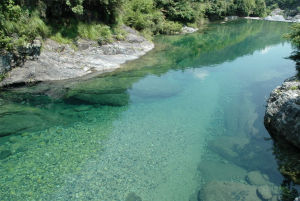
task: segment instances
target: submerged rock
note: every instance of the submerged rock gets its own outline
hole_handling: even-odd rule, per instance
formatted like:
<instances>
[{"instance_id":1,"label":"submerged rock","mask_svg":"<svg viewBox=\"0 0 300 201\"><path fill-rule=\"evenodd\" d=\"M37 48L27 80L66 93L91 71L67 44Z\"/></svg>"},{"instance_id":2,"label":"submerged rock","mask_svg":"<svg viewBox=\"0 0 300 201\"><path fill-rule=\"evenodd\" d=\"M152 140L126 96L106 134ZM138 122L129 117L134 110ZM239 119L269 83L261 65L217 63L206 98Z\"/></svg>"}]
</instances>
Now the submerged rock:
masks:
<instances>
[{"instance_id":1,"label":"submerged rock","mask_svg":"<svg viewBox=\"0 0 300 201\"><path fill-rule=\"evenodd\" d=\"M247 180L250 184L255 185L264 185L269 184L269 179L267 175L263 175L258 171L253 171L249 172L247 176Z\"/></svg>"},{"instance_id":2,"label":"submerged rock","mask_svg":"<svg viewBox=\"0 0 300 201\"><path fill-rule=\"evenodd\" d=\"M228 160L232 160L238 157L239 155L239 151L243 149L250 141L249 138L245 137L237 137L225 136L221 136L214 140L209 143L210 146L209 146L211 150L212 150L219 154Z\"/></svg>"},{"instance_id":3,"label":"submerged rock","mask_svg":"<svg viewBox=\"0 0 300 201\"><path fill-rule=\"evenodd\" d=\"M216 182L211 182L204 186L199 192L198 197L198 201L261 201L256 192L258 187L250 185L237 182L226 182L214 181Z\"/></svg>"},{"instance_id":4,"label":"submerged rock","mask_svg":"<svg viewBox=\"0 0 300 201\"><path fill-rule=\"evenodd\" d=\"M269 132L275 139L279 140L283 138L291 143L300 149L300 82L297 77L293 77L288 79L280 86L273 90L267 103L267 107L264 119L265 126Z\"/></svg>"},{"instance_id":5,"label":"submerged rock","mask_svg":"<svg viewBox=\"0 0 300 201\"><path fill-rule=\"evenodd\" d=\"M258 197L259 197L263 200L270 200L272 197L272 193L270 187L266 185L262 185L264 186L259 186L257 189L257 193Z\"/></svg>"},{"instance_id":6,"label":"submerged rock","mask_svg":"<svg viewBox=\"0 0 300 201\"><path fill-rule=\"evenodd\" d=\"M249 170L258 170L272 175L277 173L276 164L273 156L270 152L266 151L266 147L265 142L261 139L252 138L240 136L221 136L207 143L210 150L226 159L227 160L232 162L239 166ZM262 167L262 161L264 161L264 165Z\"/></svg>"},{"instance_id":7,"label":"submerged rock","mask_svg":"<svg viewBox=\"0 0 300 201\"><path fill-rule=\"evenodd\" d=\"M227 162L227 163L220 161L213 161L215 160L209 161L205 160L198 165L198 169L201 173L201 174L206 181L215 181L213 180L222 181L229 181L236 180L240 181L244 179L247 175L247 171L244 169L232 163Z\"/></svg>"}]
</instances>

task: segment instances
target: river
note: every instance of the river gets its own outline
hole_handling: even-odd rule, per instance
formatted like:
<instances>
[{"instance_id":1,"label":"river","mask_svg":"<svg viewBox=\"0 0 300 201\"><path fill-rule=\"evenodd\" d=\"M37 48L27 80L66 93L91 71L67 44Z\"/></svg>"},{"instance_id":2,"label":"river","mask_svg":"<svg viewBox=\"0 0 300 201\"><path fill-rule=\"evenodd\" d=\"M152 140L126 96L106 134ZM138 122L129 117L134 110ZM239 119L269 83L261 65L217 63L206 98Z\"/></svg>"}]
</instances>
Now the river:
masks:
<instances>
[{"instance_id":1,"label":"river","mask_svg":"<svg viewBox=\"0 0 300 201\"><path fill-rule=\"evenodd\" d=\"M216 185L216 196L222 195L221 182L232 182L227 186L243 184L252 191L252 187L259 185L249 181L251 173L265 177L265 185L272 187L280 186L286 180L278 169L278 158L274 153L274 144L263 125L263 119L266 102L270 92L287 78L296 74L295 63L287 58L293 51L291 45L281 36L289 30L290 24L286 23L249 20L238 20L223 24L213 23L194 34L170 36L157 36L155 40L156 48L141 58L127 63L117 71L82 80L42 83L32 86L4 89L0 92L0 148L0 200L88 200L111 201L202 201L218 199L208 194L210 185ZM280 198L280 192L272 191L273 200ZM241 197L235 200L248 200ZM259 196L254 199L261 200Z\"/></svg>"}]
</instances>

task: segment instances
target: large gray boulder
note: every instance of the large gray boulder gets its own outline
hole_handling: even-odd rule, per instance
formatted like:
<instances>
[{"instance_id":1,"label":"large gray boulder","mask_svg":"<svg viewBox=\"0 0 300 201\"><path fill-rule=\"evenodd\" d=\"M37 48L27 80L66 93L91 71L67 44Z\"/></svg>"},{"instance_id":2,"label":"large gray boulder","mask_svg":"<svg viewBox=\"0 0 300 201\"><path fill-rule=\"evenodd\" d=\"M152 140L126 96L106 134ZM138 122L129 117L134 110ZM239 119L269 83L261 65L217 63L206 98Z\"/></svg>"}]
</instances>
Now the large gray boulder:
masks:
<instances>
[{"instance_id":1,"label":"large gray boulder","mask_svg":"<svg viewBox=\"0 0 300 201\"><path fill-rule=\"evenodd\" d=\"M300 82L297 77L293 77L288 79L280 86L274 89L270 95L270 98L268 99L266 111L264 121L265 126L269 132L275 139L279 140L283 138L297 147L300 148Z\"/></svg>"}]
</instances>

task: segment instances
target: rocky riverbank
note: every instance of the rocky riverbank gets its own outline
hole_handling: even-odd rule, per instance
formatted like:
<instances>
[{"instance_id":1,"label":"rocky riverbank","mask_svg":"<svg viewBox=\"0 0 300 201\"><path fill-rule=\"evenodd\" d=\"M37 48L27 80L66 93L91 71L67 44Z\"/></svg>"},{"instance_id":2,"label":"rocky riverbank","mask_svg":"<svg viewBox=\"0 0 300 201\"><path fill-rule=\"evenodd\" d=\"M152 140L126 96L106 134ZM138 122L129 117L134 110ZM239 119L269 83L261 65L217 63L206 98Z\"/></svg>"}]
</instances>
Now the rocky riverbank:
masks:
<instances>
[{"instance_id":1,"label":"rocky riverbank","mask_svg":"<svg viewBox=\"0 0 300 201\"><path fill-rule=\"evenodd\" d=\"M0 87L11 85L54 80L61 80L79 77L85 75L95 72L106 72L114 70L127 61L135 59L143 55L154 48L154 44L143 37L136 31L128 27L124 27L124 30L128 33L124 41L117 41L113 43L100 46L95 41L81 40L78 41L75 48L70 45L64 45L60 44L48 38L43 44L42 51L37 54L36 51L29 54L22 54L21 61L16 64L13 55L8 54L1 57L0 68L0 73L8 72L4 79L0 83ZM41 44L38 46L39 41L37 40L28 48L28 50L41 48ZM32 45L35 48L31 48Z\"/></svg>"},{"instance_id":2,"label":"rocky riverbank","mask_svg":"<svg viewBox=\"0 0 300 201\"><path fill-rule=\"evenodd\" d=\"M94 73L99 74L112 71L118 69L124 63L138 58L154 48L154 43L144 38L136 31L128 27L123 26L123 30L127 33L125 40L99 46L96 41L86 40L78 40L75 45L76 47L66 44L60 44L50 39L45 40L42 45L41 39L34 40L32 43L14 53L8 53L4 55L0 55L0 87L47 81L63 80L80 77L89 74ZM187 34L196 32L199 29L190 27L184 26L179 34Z\"/></svg>"},{"instance_id":3,"label":"rocky riverbank","mask_svg":"<svg viewBox=\"0 0 300 201\"><path fill-rule=\"evenodd\" d=\"M263 18L257 17L245 17L246 19L263 20L271 21L288 22L293 22L300 23L300 14L291 13L295 15L290 15L290 13L288 13L283 10L279 9L274 9L268 16Z\"/></svg>"},{"instance_id":4,"label":"rocky riverbank","mask_svg":"<svg viewBox=\"0 0 300 201\"><path fill-rule=\"evenodd\" d=\"M300 83L299 78L295 77L291 77L293 78L288 79L280 86L279 86L272 91L268 100L267 105L264 121L265 126L269 132L275 139L279 140L284 139L299 148L300 148Z\"/></svg>"},{"instance_id":5,"label":"rocky riverbank","mask_svg":"<svg viewBox=\"0 0 300 201\"><path fill-rule=\"evenodd\" d=\"M300 14L292 15L291 14L280 9L276 9L272 11L269 16L265 17L264 20L273 21L292 22L298 22L299 24L300 20Z\"/></svg>"}]
</instances>

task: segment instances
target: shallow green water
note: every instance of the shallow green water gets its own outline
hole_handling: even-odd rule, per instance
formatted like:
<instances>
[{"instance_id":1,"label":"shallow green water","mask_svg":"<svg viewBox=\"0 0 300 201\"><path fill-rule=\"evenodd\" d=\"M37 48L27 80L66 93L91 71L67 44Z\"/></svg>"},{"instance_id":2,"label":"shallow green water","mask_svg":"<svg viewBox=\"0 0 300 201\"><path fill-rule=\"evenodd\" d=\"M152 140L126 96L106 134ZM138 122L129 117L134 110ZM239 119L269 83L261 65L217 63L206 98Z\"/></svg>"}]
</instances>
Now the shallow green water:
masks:
<instances>
[{"instance_id":1,"label":"shallow green water","mask_svg":"<svg viewBox=\"0 0 300 201\"><path fill-rule=\"evenodd\" d=\"M263 126L263 117L266 99L271 91L285 79L295 74L295 63L285 58L291 54L293 48L280 37L288 30L290 24L259 21L248 21L243 20L222 24L212 24L199 33L183 36L162 36L156 38L156 49L141 58L127 64L120 70L93 78L74 82L43 83L35 86L0 91L0 171L0 200L65 200L138 201L137 195L144 201L197 201L198 191L213 181L227 181L248 184L247 176L250 171L257 171L269 178L268 185L279 186L284 179L279 172L273 151L273 144Z\"/></svg>"}]
</instances>

